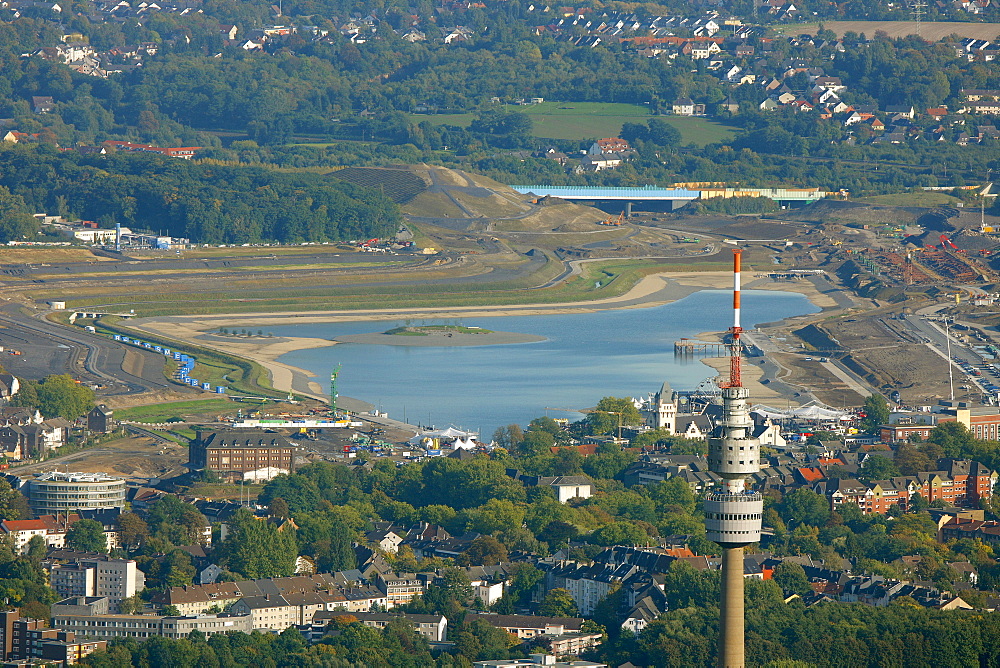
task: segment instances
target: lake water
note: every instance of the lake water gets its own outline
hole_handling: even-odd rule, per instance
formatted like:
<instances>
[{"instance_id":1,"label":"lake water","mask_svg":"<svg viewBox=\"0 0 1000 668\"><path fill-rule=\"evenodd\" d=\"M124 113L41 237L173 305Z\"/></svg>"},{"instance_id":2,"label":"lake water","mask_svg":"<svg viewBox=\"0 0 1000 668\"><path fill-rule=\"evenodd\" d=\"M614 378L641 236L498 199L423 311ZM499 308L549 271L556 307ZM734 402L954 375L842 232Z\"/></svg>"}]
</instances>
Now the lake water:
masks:
<instances>
[{"instance_id":1,"label":"lake water","mask_svg":"<svg viewBox=\"0 0 1000 668\"><path fill-rule=\"evenodd\" d=\"M603 396L646 396L667 381L677 390L692 390L715 372L697 360L674 359L673 341L708 331L725 331L732 323L732 292L711 289L659 307L572 314L427 320L371 321L292 325L268 328L277 336L328 338L349 334L380 332L402 324L459 324L548 337L546 341L522 344L461 347L420 347L343 343L331 347L295 351L282 356L279 361L314 372L325 391L332 366L343 364L338 380L339 394L370 402L393 417L414 424L456 427L478 431L487 439L498 426L514 423L523 425L542 415L579 419L582 415L544 409L593 407ZM742 296L743 327L752 328L757 324L818 311L802 294L770 291L743 291Z\"/></svg>"}]
</instances>

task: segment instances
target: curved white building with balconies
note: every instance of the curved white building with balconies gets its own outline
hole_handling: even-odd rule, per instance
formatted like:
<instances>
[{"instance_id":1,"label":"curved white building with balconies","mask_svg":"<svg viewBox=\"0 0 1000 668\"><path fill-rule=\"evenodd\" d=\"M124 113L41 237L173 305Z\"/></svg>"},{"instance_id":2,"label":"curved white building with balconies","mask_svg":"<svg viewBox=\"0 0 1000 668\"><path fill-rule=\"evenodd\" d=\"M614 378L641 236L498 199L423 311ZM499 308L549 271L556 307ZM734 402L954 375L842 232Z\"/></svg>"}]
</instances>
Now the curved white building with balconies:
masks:
<instances>
[{"instance_id":1,"label":"curved white building with balconies","mask_svg":"<svg viewBox=\"0 0 1000 668\"><path fill-rule=\"evenodd\" d=\"M124 479L109 476L103 473L77 473L52 471L42 474L28 482L28 500L33 512L38 515L64 513L80 510L97 509L124 508L126 499L126 483Z\"/></svg>"}]
</instances>

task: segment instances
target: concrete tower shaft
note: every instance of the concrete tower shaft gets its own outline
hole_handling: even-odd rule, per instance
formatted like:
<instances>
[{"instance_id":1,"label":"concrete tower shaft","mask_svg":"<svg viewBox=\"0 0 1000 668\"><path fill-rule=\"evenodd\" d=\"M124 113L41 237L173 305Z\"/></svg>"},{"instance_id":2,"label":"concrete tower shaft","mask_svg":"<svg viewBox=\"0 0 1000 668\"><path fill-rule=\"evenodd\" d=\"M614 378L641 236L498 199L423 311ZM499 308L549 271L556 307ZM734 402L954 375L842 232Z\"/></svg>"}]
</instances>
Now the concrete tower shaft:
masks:
<instances>
[{"instance_id":1,"label":"concrete tower shaft","mask_svg":"<svg viewBox=\"0 0 1000 668\"><path fill-rule=\"evenodd\" d=\"M753 425L748 406L749 391L742 386L740 370L740 289L741 251L737 249L734 253L734 325L730 330L732 337L729 380L722 384L723 411L715 433L708 439L709 453L709 469L722 478L722 490L707 495L703 506L706 518L707 538L723 547L722 597L720 604L720 633L718 653L720 668L743 668L745 663L743 547L760 541L763 504L762 494L746 490L746 477L760 471L760 442L753 438Z\"/></svg>"},{"instance_id":2,"label":"concrete tower shaft","mask_svg":"<svg viewBox=\"0 0 1000 668\"><path fill-rule=\"evenodd\" d=\"M732 547L723 549L723 577L720 609L719 668L745 668L745 615L743 561L744 552L742 547Z\"/></svg>"}]
</instances>

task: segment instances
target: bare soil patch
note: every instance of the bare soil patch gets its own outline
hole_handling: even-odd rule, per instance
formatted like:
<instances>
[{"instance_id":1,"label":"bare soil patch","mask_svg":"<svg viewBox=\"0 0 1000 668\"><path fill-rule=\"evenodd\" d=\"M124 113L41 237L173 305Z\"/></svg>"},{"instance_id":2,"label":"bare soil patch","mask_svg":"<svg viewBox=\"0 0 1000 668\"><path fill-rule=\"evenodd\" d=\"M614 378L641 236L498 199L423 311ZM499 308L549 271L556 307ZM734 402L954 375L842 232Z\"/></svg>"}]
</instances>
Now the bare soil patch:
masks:
<instances>
[{"instance_id":1,"label":"bare soil patch","mask_svg":"<svg viewBox=\"0 0 1000 668\"><path fill-rule=\"evenodd\" d=\"M904 403L911 405L934 403L941 397L949 394L947 371L948 365L947 361L896 327L893 322L884 316L874 316L841 319L822 323L821 327L837 340L844 349L851 351L843 360L867 379L874 386L898 390Z\"/></svg>"},{"instance_id":2,"label":"bare soil patch","mask_svg":"<svg viewBox=\"0 0 1000 668\"><path fill-rule=\"evenodd\" d=\"M53 460L28 467L17 469L17 473L48 471L56 468L88 473L100 472L125 477L170 477L185 471L183 464L188 460L188 449L182 445L157 443L151 438L136 438L130 437L103 444L60 460Z\"/></svg>"},{"instance_id":3,"label":"bare soil patch","mask_svg":"<svg viewBox=\"0 0 1000 668\"><path fill-rule=\"evenodd\" d=\"M120 409L179 401L218 400L217 395L204 395L200 393L189 393L179 390L168 389L156 392L130 395L118 395L103 397L101 401L110 409Z\"/></svg>"},{"instance_id":4,"label":"bare soil patch","mask_svg":"<svg viewBox=\"0 0 1000 668\"><path fill-rule=\"evenodd\" d=\"M806 359L797 354L785 353L774 353L773 357L786 371L778 379L792 385L807 389L821 401L829 406L840 407L861 405L865 399L827 369L818 358Z\"/></svg>"}]
</instances>

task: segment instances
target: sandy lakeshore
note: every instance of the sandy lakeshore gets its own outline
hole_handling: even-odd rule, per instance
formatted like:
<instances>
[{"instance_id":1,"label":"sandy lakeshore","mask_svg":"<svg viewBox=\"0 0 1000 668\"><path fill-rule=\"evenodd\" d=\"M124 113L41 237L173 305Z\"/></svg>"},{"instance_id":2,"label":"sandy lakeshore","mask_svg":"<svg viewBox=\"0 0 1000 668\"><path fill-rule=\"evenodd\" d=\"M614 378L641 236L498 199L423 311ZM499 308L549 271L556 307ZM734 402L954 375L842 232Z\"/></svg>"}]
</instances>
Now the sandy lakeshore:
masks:
<instances>
[{"instance_id":1,"label":"sandy lakeshore","mask_svg":"<svg viewBox=\"0 0 1000 668\"><path fill-rule=\"evenodd\" d=\"M222 328L253 328L304 323L416 319L540 315L595 312L605 310L652 307L676 301L701 290L731 289L733 279L732 272L656 273L645 277L623 296L585 302L545 304L404 309L374 309L343 311L290 312L250 315L167 316L135 319L128 324L132 328L182 341L196 341L200 345L255 361L270 371L273 388L326 400L323 388L308 371L276 361L290 351L337 345L333 340L298 337L227 337L210 334ZM820 292L811 281L773 282L767 279L759 279L745 284L744 289L765 289L801 293L819 308L835 307L834 300ZM449 340L443 340L439 345L449 345ZM379 329L373 325L373 333Z\"/></svg>"}]
</instances>

